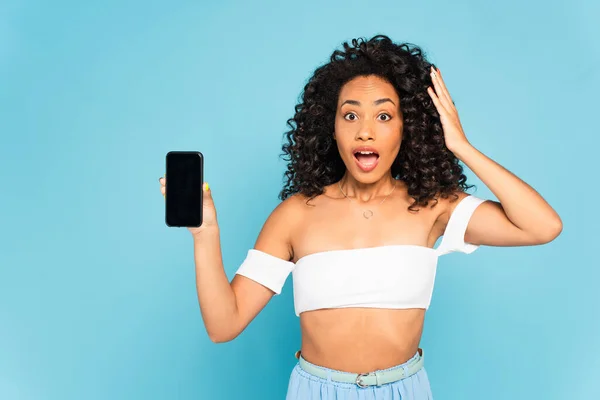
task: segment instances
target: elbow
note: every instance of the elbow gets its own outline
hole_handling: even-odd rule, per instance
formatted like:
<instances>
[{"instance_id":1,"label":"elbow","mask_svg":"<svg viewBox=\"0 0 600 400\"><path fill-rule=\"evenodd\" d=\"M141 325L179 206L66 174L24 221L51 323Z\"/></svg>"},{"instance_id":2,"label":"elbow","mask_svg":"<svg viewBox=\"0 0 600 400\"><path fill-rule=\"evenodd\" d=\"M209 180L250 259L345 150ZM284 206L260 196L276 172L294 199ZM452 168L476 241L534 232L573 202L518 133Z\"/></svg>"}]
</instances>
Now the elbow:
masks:
<instances>
[{"instance_id":1,"label":"elbow","mask_svg":"<svg viewBox=\"0 0 600 400\"><path fill-rule=\"evenodd\" d=\"M207 330L208 335L210 339L213 343L224 343L229 342L235 339L239 334L238 332L230 331L224 331L226 330L220 331L209 331Z\"/></svg>"},{"instance_id":2,"label":"elbow","mask_svg":"<svg viewBox=\"0 0 600 400\"><path fill-rule=\"evenodd\" d=\"M224 316L220 316L216 318L204 318L204 326L209 339L214 343L225 343L234 340L242 331L238 316L236 315L228 315Z\"/></svg>"},{"instance_id":3,"label":"elbow","mask_svg":"<svg viewBox=\"0 0 600 400\"><path fill-rule=\"evenodd\" d=\"M225 336L209 335L210 340L214 343L218 344L221 343L225 343L231 341L236 337L234 336Z\"/></svg>"},{"instance_id":4,"label":"elbow","mask_svg":"<svg viewBox=\"0 0 600 400\"><path fill-rule=\"evenodd\" d=\"M542 235L540 239L542 244L548 243L552 241L558 237L561 233L563 229L562 221L558 218L554 223L545 228Z\"/></svg>"}]
</instances>

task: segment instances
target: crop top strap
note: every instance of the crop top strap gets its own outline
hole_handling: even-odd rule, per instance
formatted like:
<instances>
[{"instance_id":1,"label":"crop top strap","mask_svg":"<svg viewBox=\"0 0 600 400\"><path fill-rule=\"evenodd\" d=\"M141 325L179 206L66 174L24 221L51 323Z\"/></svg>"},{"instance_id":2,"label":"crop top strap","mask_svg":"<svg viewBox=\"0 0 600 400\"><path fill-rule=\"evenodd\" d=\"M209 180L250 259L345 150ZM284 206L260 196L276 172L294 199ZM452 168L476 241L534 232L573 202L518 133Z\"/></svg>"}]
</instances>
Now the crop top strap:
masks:
<instances>
[{"instance_id":1,"label":"crop top strap","mask_svg":"<svg viewBox=\"0 0 600 400\"><path fill-rule=\"evenodd\" d=\"M464 238L469 221L476 208L486 200L473 195L469 195L461 200L455 207L448 221L441 243L436 249L438 256L452 252L471 253L477 249L479 245L464 242Z\"/></svg>"},{"instance_id":2,"label":"crop top strap","mask_svg":"<svg viewBox=\"0 0 600 400\"><path fill-rule=\"evenodd\" d=\"M275 292L275 295L280 294L283 286L288 276L295 267L295 262L287 261L256 249L249 249L245 259L236 272L238 274L253 280Z\"/></svg>"}]
</instances>

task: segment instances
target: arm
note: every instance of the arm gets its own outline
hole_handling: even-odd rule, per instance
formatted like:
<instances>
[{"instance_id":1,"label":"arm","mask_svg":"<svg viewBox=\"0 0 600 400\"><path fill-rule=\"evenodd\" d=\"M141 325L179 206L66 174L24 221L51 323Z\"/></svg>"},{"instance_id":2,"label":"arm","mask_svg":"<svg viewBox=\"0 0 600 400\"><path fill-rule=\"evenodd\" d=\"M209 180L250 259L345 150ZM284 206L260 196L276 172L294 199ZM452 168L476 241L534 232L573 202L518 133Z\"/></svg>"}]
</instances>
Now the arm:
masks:
<instances>
[{"instance_id":1,"label":"arm","mask_svg":"<svg viewBox=\"0 0 600 400\"><path fill-rule=\"evenodd\" d=\"M439 71L432 68L431 75L435 91L429 86L428 91L440 116L446 147L472 170L496 196L501 202L487 201L476 208L465 234L465 240L471 243L498 246L536 245L550 242L562 232L562 221L554 209L529 185L479 151L469 143L464 132L455 106ZM450 206L449 215L459 202L453 202ZM459 197L463 198L465 194L461 193Z\"/></svg>"},{"instance_id":2,"label":"arm","mask_svg":"<svg viewBox=\"0 0 600 400\"><path fill-rule=\"evenodd\" d=\"M555 239L562 230L562 221L554 209L529 185L497 163L480 152L469 143L466 142L450 150L462 161L480 178L499 200L499 202L489 200L479 206L473 215L465 234L465 241L472 243L496 246L512 246L535 245L547 243ZM457 205L458 201L450 204L451 210ZM459 193L459 197L463 198L467 194Z\"/></svg>"},{"instance_id":3,"label":"arm","mask_svg":"<svg viewBox=\"0 0 600 400\"><path fill-rule=\"evenodd\" d=\"M199 235L194 237L194 253L196 268L196 279L197 291L203 320L208 334L213 342L218 343L232 340L238 336L266 305L275 293L270 289L244 276L236 274L230 284L224 271L218 228L203 232ZM289 239L293 220L298 218L295 208L297 201L293 196L278 205L267 219L260 232L254 248L286 261L291 259L291 247Z\"/></svg>"}]
</instances>

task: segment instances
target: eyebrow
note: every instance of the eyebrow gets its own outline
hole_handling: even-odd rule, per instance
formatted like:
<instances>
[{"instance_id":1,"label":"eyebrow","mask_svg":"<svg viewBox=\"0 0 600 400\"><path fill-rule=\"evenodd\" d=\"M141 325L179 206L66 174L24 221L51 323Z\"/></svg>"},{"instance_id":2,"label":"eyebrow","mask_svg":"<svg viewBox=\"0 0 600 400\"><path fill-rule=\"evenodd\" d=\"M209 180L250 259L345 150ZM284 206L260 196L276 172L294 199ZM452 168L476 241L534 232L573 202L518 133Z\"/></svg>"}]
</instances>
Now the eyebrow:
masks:
<instances>
[{"instance_id":1,"label":"eyebrow","mask_svg":"<svg viewBox=\"0 0 600 400\"><path fill-rule=\"evenodd\" d=\"M372 103L375 105L378 105L386 102L390 102L395 105L395 103L389 98L383 98L376 100ZM345 100L340 106L340 107L344 105L345 104L349 104L359 106L362 104L359 101L355 100Z\"/></svg>"}]
</instances>

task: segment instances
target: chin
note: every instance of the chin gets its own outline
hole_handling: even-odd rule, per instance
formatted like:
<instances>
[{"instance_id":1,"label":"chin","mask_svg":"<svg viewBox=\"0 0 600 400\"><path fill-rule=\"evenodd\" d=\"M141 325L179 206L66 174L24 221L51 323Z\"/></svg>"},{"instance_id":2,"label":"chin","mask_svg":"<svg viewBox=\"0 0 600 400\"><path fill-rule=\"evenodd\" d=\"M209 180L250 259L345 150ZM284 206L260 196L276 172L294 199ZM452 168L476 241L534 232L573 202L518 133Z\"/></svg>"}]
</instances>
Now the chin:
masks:
<instances>
[{"instance_id":1,"label":"chin","mask_svg":"<svg viewBox=\"0 0 600 400\"><path fill-rule=\"evenodd\" d=\"M378 171L379 167L378 169L370 172L366 173L360 170L349 170L350 175L358 182L364 184L370 184L375 183L382 179L385 174L383 174L379 171Z\"/></svg>"}]
</instances>

